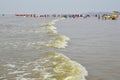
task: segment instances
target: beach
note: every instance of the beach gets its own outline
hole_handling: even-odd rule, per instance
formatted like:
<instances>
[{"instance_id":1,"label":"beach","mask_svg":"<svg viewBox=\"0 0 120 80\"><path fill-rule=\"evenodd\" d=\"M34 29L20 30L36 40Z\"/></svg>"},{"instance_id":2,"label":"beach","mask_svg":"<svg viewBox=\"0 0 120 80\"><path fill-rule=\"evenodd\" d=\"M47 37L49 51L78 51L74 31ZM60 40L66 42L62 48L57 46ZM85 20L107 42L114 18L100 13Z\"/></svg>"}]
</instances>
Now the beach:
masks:
<instances>
[{"instance_id":1,"label":"beach","mask_svg":"<svg viewBox=\"0 0 120 80\"><path fill-rule=\"evenodd\" d=\"M81 79L85 80L119 80L120 76L119 77L120 71L119 69L120 65L120 53L119 55L120 49L119 50L120 44L120 36L119 38L120 32L120 26L119 28L120 23L120 19L116 20L100 20L96 18L89 18L85 19L81 18L72 19L68 18L68 19L63 18L58 19L50 18L38 18L16 17L11 17L1 16L0 23L0 76L0 80L56 80L60 78L60 79L67 80L83 80ZM53 74L53 71L50 66L55 66L56 64L60 64L57 68L58 70L55 69L57 74ZM65 70L67 75L61 78L61 73L62 75ZM46 52L47 54L48 52L48 57L44 57ZM48 70L43 70L47 68L46 67L50 69ZM64 65L68 63L68 66ZM69 69L69 66L73 67ZM70 76L66 78L63 78L67 76ZM55 63L50 63L53 61ZM53 75L58 77L53 77ZM42 70L41 68L40 66L42 66Z\"/></svg>"}]
</instances>

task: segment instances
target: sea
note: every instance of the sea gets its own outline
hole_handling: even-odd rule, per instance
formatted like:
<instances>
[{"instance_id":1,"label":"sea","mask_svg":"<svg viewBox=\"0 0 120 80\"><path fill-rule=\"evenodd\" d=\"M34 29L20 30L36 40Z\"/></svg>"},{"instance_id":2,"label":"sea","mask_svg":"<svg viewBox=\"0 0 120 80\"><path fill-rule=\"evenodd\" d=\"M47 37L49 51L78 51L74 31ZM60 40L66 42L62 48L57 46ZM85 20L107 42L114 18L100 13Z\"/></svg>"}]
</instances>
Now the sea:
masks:
<instances>
[{"instance_id":1,"label":"sea","mask_svg":"<svg viewBox=\"0 0 120 80\"><path fill-rule=\"evenodd\" d=\"M40 18L13 16L15 15L9 15L5 16L0 16L0 80L119 80L120 78L120 44L120 19L116 20L105 20L94 18L95 17L83 19L84 18L55 18L51 17L47 18Z\"/></svg>"}]
</instances>

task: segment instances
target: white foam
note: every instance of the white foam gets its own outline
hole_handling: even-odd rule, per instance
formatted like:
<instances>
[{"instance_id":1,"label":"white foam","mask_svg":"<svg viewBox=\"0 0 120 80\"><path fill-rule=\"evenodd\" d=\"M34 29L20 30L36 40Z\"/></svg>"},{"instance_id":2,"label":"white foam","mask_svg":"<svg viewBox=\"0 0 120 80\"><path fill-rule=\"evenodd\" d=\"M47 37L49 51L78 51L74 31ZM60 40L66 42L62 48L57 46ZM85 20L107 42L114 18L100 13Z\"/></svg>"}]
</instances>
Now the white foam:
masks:
<instances>
[{"instance_id":1,"label":"white foam","mask_svg":"<svg viewBox=\"0 0 120 80\"><path fill-rule=\"evenodd\" d=\"M9 74L18 74L26 72L24 71L16 71L12 72L7 73Z\"/></svg>"},{"instance_id":2,"label":"white foam","mask_svg":"<svg viewBox=\"0 0 120 80\"><path fill-rule=\"evenodd\" d=\"M57 31L55 26L51 25L47 25L43 27L43 31L45 31L49 34L57 34Z\"/></svg>"},{"instance_id":3,"label":"white foam","mask_svg":"<svg viewBox=\"0 0 120 80\"><path fill-rule=\"evenodd\" d=\"M17 66L13 64L8 64L4 65L4 66L12 68L15 68Z\"/></svg>"},{"instance_id":4,"label":"white foam","mask_svg":"<svg viewBox=\"0 0 120 80\"><path fill-rule=\"evenodd\" d=\"M37 80L34 78L27 78L17 77L16 80Z\"/></svg>"},{"instance_id":5,"label":"white foam","mask_svg":"<svg viewBox=\"0 0 120 80\"><path fill-rule=\"evenodd\" d=\"M69 38L64 35L59 35L55 36L55 37L52 41L51 39L48 43L44 44L48 47L61 48L66 48L67 46L67 41L70 40Z\"/></svg>"},{"instance_id":6,"label":"white foam","mask_svg":"<svg viewBox=\"0 0 120 80\"><path fill-rule=\"evenodd\" d=\"M58 19L54 19L56 20L53 20L49 22L46 23L46 25L53 25L58 21L60 20Z\"/></svg>"},{"instance_id":7,"label":"white foam","mask_svg":"<svg viewBox=\"0 0 120 80\"><path fill-rule=\"evenodd\" d=\"M85 68L80 64L74 61L73 61L64 55L60 53L50 52L48 52L45 57L41 58L43 59L38 59L34 61L27 63L20 68L21 70L25 70L24 71L20 71L18 70L10 73L13 74L17 74L16 79L17 80L85 80L85 76L89 75L88 74Z\"/></svg>"},{"instance_id":8,"label":"white foam","mask_svg":"<svg viewBox=\"0 0 120 80\"><path fill-rule=\"evenodd\" d=\"M58 35L54 38L57 40L63 41L67 41L71 39L70 38L64 35Z\"/></svg>"},{"instance_id":9,"label":"white foam","mask_svg":"<svg viewBox=\"0 0 120 80\"><path fill-rule=\"evenodd\" d=\"M50 47L59 48L66 48L67 46L67 42L58 40L54 40L56 41L51 41L46 44L46 46Z\"/></svg>"}]
</instances>

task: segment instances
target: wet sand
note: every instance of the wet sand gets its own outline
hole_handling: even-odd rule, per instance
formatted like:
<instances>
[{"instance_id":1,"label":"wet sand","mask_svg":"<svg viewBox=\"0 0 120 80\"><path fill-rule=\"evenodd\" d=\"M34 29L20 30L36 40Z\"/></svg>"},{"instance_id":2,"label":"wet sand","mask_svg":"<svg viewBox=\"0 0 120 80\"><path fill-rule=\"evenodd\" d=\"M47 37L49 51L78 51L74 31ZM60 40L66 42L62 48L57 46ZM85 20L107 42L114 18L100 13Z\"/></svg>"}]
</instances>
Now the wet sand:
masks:
<instances>
[{"instance_id":1,"label":"wet sand","mask_svg":"<svg viewBox=\"0 0 120 80\"><path fill-rule=\"evenodd\" d=\"M88 19L68 19L64 21L60 22L56 25L58 29L59 33L65 34L65 35L69 36L71 40L70 41L66 50L63 50L63 51L67 56L83 65L87 70L88 71L88 75L87 80L119 80L120 78L119 73L120 75L120 69L119 71L120 65L120 35L119 37L120 33L120 20L101 20L90 18Z\"/></svg>"}]
</instances>

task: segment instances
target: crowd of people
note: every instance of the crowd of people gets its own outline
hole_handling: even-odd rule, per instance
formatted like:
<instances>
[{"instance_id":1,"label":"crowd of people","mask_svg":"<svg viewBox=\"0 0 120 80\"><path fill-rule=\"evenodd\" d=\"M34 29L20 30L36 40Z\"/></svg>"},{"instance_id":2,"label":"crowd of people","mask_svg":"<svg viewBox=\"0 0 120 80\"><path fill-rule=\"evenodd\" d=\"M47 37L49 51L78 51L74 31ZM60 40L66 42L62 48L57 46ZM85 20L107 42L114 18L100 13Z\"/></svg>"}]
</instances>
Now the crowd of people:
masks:
<instances>
[{"instance_id":1,"label":"crowd of people","mask_svg":"<svg viewBox=\"0 0 120 80\"><path fill-rule=\"evenodd\" d=\"M15 14L15 16L19 16L28 17L41 18L55 17L53 18L58 17L70 18L74 18L72 19L76 18L80 18L80 17L84 19L91 18L89 17L94 17L98 19L107 20L111 20L109 19L114 20L116 20L119 16L120 15L113 14L109 15L111 14ZM0 14L3 16L5 16L5 14Z\"/></svg>"}]
</instances>

